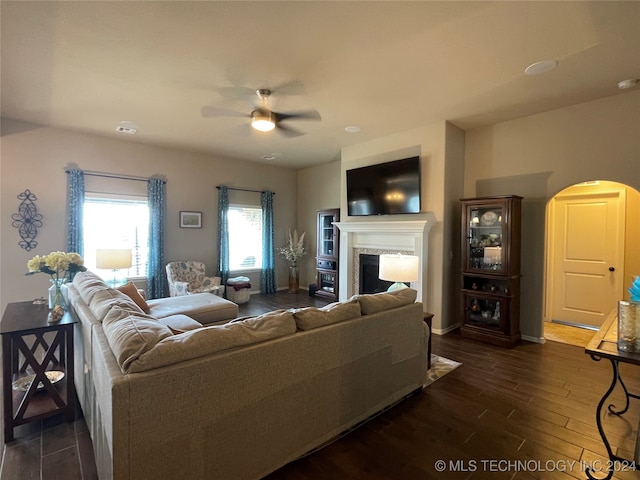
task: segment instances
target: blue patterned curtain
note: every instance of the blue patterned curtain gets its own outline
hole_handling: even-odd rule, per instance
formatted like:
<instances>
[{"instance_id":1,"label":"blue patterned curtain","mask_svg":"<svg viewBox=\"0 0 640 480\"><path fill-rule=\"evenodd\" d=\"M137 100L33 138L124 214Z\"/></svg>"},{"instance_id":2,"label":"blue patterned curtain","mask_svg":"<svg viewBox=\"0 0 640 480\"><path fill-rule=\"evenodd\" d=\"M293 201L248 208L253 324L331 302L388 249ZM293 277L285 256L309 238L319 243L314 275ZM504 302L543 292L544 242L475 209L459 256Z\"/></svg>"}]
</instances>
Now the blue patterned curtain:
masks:
<instances>
[{"instance_id":1,"label":"blue patterned curtain","mask_svg":"<svg viewBox=\"0 0 640 480\"><path fill-rule=\"evenodd\" d=\"M226 286L226 282L229 277L229 244L228 221L229 202L228 195L228 188L225 186L219 186L218 205L218 254L219 262L218 266L219 272L218 274L221 278L221 284Z\"/></svg>"},{"instance_id":2,"label":"blue patterned curtain","mask_svg":"<svg viewBox=\"0 0 640 480\"><path fill-rule=\"evenodd\" d=\"M262 241L262 255L263 261L261 273L261 289L263 293L275 293L277 289L275 275L274 233L273 210L273 199L274 193L270 191L265 191L261 193L262 219L263 232Z\"/></svg>"},{"instance_id":3,"label":"blue patterned curtain","mask_svg":"<svg viewBox=\"0 0 640 480\"><path fill-rule=\"evenodd\" d=\"M85 195L84 174L82 170L76 169L71 169L67 171L67 221L68 225L67 234L67 252L76 252L83 256L83 210Z\"/></svg>"},{"instance_id":4,"label":"blue patterned curtain","mask_svg":"<svg viewBox=\"0 0 640 480\"><path fill-rule=\"evenodd\" d=\"M149 254L147 266L147 286L150 299L165 297L164 264L164 238L165 216L165 180L156 178L149 178L148 183L147 192L150 216L149 229Z\"/></svg>"}]
</instances>

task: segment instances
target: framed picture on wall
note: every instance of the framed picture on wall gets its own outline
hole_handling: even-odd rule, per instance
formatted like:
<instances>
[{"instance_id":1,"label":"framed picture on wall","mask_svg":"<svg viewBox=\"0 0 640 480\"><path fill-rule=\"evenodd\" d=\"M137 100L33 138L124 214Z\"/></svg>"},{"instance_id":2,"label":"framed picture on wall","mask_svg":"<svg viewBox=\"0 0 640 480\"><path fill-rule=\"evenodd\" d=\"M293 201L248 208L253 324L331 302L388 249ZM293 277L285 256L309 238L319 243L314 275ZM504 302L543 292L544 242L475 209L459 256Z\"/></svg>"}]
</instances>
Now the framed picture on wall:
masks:
<instances>
[{"instance_id":1,"label":"framed picture on wall","mask_svg":"<svg viewBox=\"0 0 640 480\"><path fill-rule=\"evenodd\" d=\"M202 212L186 211L180 211L180 228L202 228Z\"/></svg>"}]
</instances>

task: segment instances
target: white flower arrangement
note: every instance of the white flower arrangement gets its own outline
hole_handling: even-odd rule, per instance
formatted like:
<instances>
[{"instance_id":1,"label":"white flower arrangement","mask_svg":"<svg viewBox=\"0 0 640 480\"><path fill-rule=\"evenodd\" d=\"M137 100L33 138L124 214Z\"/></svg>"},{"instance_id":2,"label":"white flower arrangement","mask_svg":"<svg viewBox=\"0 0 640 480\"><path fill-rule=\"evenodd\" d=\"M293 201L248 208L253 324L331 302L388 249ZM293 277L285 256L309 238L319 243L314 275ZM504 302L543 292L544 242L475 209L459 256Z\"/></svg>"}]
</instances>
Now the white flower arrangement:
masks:
<instances>
[{"instance_id":1,"label":"white flower arrangement","mask_svg":"<svg viewBox=\"0 0 640 480\"><path fill-rule=\"evenodd\" d=\"M57 280L65 279L72 280L75 273L86 270L83 259L79 254L74 252L68 253L57 251L44 256L37 255L27 262L28 273L25 275L32 275L41 272L50 275L52 279Z\"/></svg>"},{"instance_id":2,"label":"white flower arrangement","mask_svg":"<svg viewBox=\"0 0 640 480\"><path fill-rule=\"evenodd\" d=\"M288 260L291 264L291 266L297 266L297 262L299 258L303 256L307 253L304 247L303 243L305 235L304 231L299 237L297 231L298 230L294 230L293 236L290 229L288 232L288 246L278 249L280 254Z\"/></svg>"}]
</instances>

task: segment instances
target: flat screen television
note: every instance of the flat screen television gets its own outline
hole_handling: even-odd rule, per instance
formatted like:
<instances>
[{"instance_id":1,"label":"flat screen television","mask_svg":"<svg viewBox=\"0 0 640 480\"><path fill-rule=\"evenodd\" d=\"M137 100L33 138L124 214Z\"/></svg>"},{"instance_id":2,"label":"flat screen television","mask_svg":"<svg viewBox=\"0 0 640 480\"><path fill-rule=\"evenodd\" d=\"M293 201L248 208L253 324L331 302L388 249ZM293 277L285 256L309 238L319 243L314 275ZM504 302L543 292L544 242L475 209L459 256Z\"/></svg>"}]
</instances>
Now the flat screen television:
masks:
<instances>
[{"instance_id":1,"label":"flat screen television","mask_svg":"<svg viewBox=\"0 0 640 480\"><path fill-rule=\"evenodd\" d=\"M346 171L348 216L356 216L421 213L421 189L420 158L417 156L353 169Z\"/></svg>"}]
</instances>

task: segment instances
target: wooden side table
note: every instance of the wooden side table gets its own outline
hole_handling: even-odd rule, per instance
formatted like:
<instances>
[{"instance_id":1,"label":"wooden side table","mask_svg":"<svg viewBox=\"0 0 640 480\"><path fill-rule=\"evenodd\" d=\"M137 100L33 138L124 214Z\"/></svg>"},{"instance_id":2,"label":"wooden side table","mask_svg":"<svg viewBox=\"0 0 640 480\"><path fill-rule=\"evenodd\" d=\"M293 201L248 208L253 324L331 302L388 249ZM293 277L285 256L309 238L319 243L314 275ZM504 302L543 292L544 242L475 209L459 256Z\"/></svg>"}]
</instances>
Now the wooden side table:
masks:
<instances>
[{"instance_id":1,"label":"wooden side table","mask_svg":"<svg viewBox=\"0 0 640 480\"><path fill-rule=\"evenodd\" d=\"M424 312L423 315L423 321L427 324L429 331L428 350L427 355L428 353L428 361L427 366L429 370L431 367L431 363L432 341L432 320L435 314Z\"/></svg>"},{"instance_id":2,"label":"wooden side table","mask_svg":"<svg viewBox=\"0 0 640 480\"><path fill-rule=\"evenodd\" d=\"M8 303L0 324L0 333L2 337L4 410L4 442L13 441L13 431L15 427L45 418L62 412L69 423L74 420L75 408L73 333L74 325L77 321L67 311L58 323L48 323L49 310L47 305L37 305L30 302Z\"/></svg>"}]
</instances>

